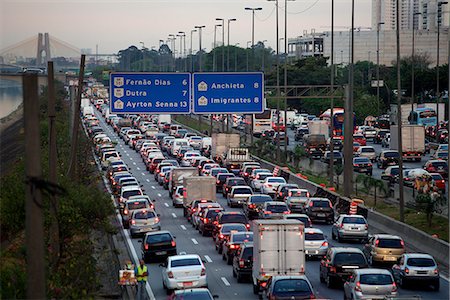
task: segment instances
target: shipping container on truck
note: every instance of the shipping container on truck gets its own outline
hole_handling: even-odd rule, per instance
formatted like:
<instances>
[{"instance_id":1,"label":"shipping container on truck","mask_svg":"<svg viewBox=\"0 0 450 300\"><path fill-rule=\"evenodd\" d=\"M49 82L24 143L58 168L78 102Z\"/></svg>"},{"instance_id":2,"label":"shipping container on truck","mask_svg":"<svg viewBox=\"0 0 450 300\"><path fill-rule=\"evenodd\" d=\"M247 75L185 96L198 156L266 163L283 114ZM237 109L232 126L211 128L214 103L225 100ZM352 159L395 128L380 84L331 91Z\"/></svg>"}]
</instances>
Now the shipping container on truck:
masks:
<instances>
[{"instance_id":1,"label":"shipping container on truck","mask_svg":"<svg viewBox=\"0 0 450 300\"><path fill-rule=\"evenodd\" d=\"M183 185L184 178L185 178L198 175L198 170L194 167L180 167L174 169L170 172L170 176L168 188L170 197L172 197L172 195L176 190L178 186Z\"/></svg>"},{"instance_id":2,"label":"shipping container on truck","mask_svg":"<svg viewBox=\"0 0 450 300\"><path fill-rule=\"evenodd\" d=\"M425 131L424 126L420 125L402 125L402 154L404 160L411 160L420 161L425 154ZM398 144L398 125L391 125L390 136L390 149L400 151Z\"/></svg>"},{"instance_id":3,"label":"shipping container on truck","mask_svg":"<svg viewBox=\"0 0 450 300\"><path fill-rule=\"evenodd\" d=\"M186 216L187 211L191 205L194 200L211 200L216 201L216 178L211 176L192 176L190 177L185 177L183 180L183 205L184 215Z\"/></svg>"}]
</instances>

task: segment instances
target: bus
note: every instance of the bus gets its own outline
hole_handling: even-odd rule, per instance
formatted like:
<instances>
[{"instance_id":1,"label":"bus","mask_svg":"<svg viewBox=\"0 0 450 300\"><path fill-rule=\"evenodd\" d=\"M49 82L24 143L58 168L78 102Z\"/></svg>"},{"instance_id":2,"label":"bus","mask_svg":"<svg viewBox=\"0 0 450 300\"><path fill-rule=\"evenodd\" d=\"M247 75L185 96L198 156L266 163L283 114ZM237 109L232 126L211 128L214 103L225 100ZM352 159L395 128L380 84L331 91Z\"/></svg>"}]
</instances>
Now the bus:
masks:
<instances>
[{"instance_id":1,"label":"bus","mask_svg":"<svg viewBox=\"0 0 450 300\"><path fill-rule=\"evenodd\" d=\"M262 132L264 131L268 131L272 130L272 111L269 109L265 109L263 113L257 114L253 114L253 135L256 137L261 137Z\"/></svg>"},{"instance_id":2,"label":"bus","mask_svg":"<svg viewBox=\"0 0 450 300\"><path fill-rule=\"evenodd\" d=\"M437 125L437 115L435 110L431 108L427 107L422 107L424 108L416 108L415 110L411 111L408 120L411 125L416 125L433 126Z\"/></svg>"},{"instance_id":3,"label":"bus","mask_svg":"<svg viewBox=\"0 0 450 300\"><path fill-rule=\"evenodd\" d=\"M342 108L334 108L333 111L333 123L334 127L332 131L333 133L333 137L342 137L343 139L344 131L344 109ZM330 122L331 109L328 109L318 117L322 120L326 120ZM356 117L354 112L353 114L353 132L357 131L356 130Z\"/></svg>"}]
</instances>

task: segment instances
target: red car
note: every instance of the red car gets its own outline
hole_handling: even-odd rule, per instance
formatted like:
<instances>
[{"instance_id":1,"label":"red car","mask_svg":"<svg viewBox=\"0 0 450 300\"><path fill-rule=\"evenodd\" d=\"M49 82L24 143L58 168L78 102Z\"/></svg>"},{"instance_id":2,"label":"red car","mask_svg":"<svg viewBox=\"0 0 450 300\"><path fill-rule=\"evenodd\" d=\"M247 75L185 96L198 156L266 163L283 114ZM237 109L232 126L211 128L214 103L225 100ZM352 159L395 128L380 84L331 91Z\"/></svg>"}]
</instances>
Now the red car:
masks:
<instances>
[{"instance_id":1,"label":"red car","mask_svg":"<svg viewBox=\"0 0 450 300\"><path fill-rule=\"evenodd\" d=\"M446 188L445 184L445 180L444 179L441 175L442 174L436 173L432 173L430 174L434 182L434 184L437 188L445 193Z\"/></svg>"},{"instance_id":2,"label":"red car","mask_svg":"<svg viewBox=\"0 0 450 300\"><path fill-rule=\"evenodd\" d=\"M446 161L442 160L430 160L424 165L424 169L430 173L439 173L443 178L447 178L448 176L448 165Z\"/></svg>"},{"instance_id":3,"label":"red car","mask_svg":"<svg viewBox=\"0 0 450 300\"><path fill-rule=\"evenodd\" d=\"M353 143L353 152L356 153L361 146L361 144L355 141Z\"/></svg>"},{"instance_id":4,"label":"red car","mask_svg":"<svg viewBox=\"0 0 450 300\"><path fill-rule=\"evenodd\" d=\"M358 142L361 146L366 146L366 141L365 137L361 134L356 134L352 137L354 138L354 142Z\"/></svg>"}]
</instances>

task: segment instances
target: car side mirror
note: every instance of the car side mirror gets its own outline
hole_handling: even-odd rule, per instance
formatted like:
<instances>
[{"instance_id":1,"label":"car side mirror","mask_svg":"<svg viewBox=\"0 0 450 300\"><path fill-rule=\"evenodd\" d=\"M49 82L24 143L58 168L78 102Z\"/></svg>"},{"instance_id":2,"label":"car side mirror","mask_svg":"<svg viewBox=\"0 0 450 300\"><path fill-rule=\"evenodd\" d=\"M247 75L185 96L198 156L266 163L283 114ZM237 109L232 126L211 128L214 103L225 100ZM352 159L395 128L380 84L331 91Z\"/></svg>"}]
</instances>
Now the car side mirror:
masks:
<instances>
[{"instance_id":1,"label":"car side mirror","mask_svg":"<svg viewBox=\"0 0 450 300\"><path fill-rule=\"evenodd\" d=\"M138 240L138 243L143 243L143 240Z\"/></svg>"},{"instance_id":2,"label":"car side mirror","mask_svg":"<svg viewBox=\"0 0 450 300\"><path fill-rule=\"evenodd\" d=\"M157 217L160 217L160 214L157 214Z\"/></svg>"}]
</instances>

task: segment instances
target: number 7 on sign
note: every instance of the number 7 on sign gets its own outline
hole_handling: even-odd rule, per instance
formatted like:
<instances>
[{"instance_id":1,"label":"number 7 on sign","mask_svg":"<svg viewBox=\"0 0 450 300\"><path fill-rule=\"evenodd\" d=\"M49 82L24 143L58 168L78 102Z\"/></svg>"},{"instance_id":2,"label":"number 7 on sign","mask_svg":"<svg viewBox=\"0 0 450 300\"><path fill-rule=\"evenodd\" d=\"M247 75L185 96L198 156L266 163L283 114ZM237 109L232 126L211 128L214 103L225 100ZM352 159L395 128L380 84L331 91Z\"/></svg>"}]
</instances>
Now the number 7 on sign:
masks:
<instances>
[{"instance_id":1,"label":"number 7 on sign","mask_svg":"<svg viewBox=\"0 0 450 300\"><path fill-rule=\"evenodd\" d=\"M185 95L186 97L187 91L187 90L183 90L182 92L184 97Z\"/></svg>"}]
</instances>

